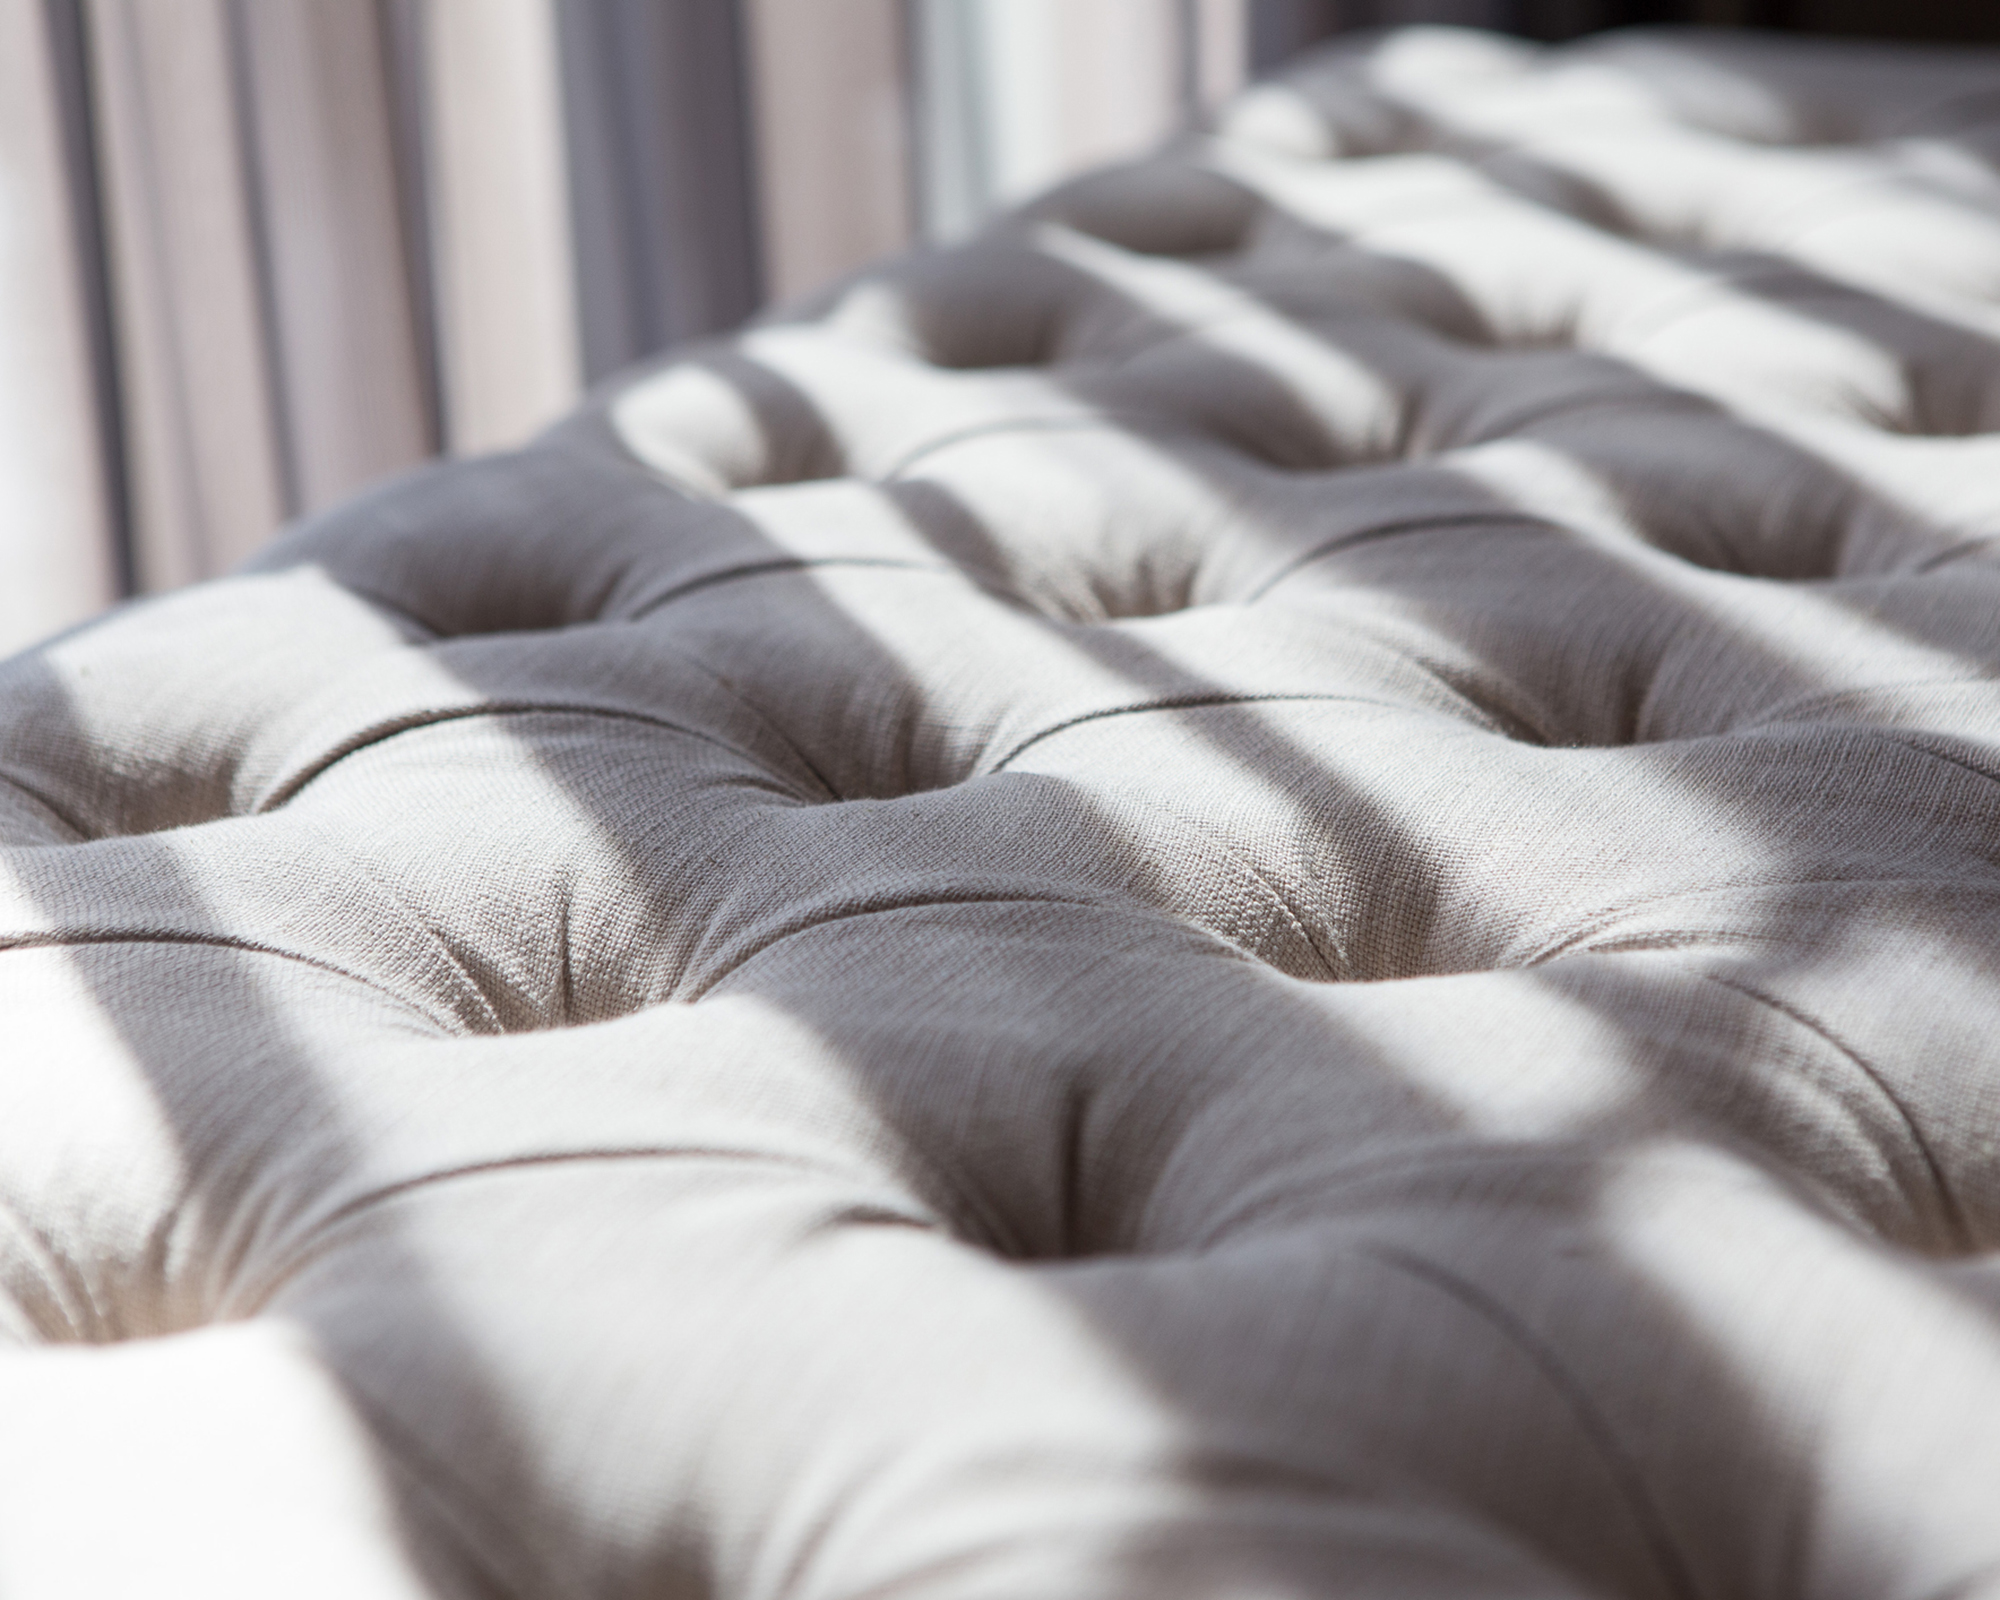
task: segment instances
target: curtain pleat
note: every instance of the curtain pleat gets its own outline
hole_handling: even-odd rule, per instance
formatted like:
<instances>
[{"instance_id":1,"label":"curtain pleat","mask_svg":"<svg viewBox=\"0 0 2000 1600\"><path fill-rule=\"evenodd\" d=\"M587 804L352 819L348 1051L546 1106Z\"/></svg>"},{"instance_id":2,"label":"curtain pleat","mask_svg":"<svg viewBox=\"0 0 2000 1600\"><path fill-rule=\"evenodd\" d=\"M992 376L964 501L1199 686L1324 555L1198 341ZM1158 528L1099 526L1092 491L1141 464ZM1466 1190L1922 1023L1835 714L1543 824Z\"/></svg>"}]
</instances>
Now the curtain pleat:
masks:
<instances>
[{"instance_id":1,"label":"curtain pleat","mask_svg":"<svg viewBox=\"0 0 2000 1600\"><path fill-rule=\"evenodd\" d=\"M1464 22L1550 39L1625 23L1667 20L1994 38L2000 13L1947 0L0 0L0 652L137 590L159 590L229 569L280 525L439 452L466 455L517 444L571 405L586 382L668 345L731 327L769 301L795 299L912 240L963 238L1004 207L1078 169L1138 152L1199 120L1252 73L1335 31L1416 22Z\"/></svg>"},{"instance_id":2,"label":"curtain pleat","mask_svg":"<svg viewBox=\"0 0 2000 1600\"><path fill-rule=\"evenodd\" d=\"M267 342L286 474L286 510L312 512L433 454L439 435L419 346L399 184L389 45L378 6L342 0L230 0L245 122L246 191L263 279Z\"/></svg>"},{"instance_id":3,"label":"curtain pleat","mask_svg":"<svg viewBox=\"0 0 2000 1600\"><path fill-rule=\"evenodd\" d=\"M131 487L131 536L138 587L156 590L228 570L288 517L317 510L439 451L470 453L517 443L574 402L581 380L564 127L552 0L83 0L112 292L117 411Z\"/></svg>"},{"instance_id":4,"label":"curtain pleat","mask_svg":"<svg viewBox=\"0 0 2000 1600\"><path fill-rule=\"evenodd\" d=\"M557 0L564 106L570 147L571 220L584 372L590 380L674 342L734 326L758 307L763 298L746 75L747 41L737 0Z\"/></svg>"},{"instance_id":5,"label":"curtain pleat","mask_svg":"<svg viewBox=\"0 0 2000 1600\"><path fill-rule=\"evenodd\" d=\"M1196 119L1201 109L1239 84L1244 67L1245 9L1239 0L911 0L923 232L941 242L965 236L997 210L1085 167L1135 154Z\"/></svg>"},{"instance_id":6,"label":"curtain pleat","mask_svg":"<svg viewBox=\"0 0 2000 1600\"><path fill-rule=\"evenodd\" d=\"M758 211L766 289L773 300L788 301L910 242L915 230L905 31L900 0L747 0Z\"/></svg>"},{"instance_id":7,"label":"curtain pleat","mask_svg":"<svg viewBox=\"0 0 2000 1600\"><path fill-rule=\"evenodd\" d=\"M58 82L44 66L54 54L48 13L41 0L0 0L0 655L93 612L114 597L117 587L117 530L102 450L89 297L72 206L71 175Z\"/></svg>"},{"instance_id":8,"label":"curtain pleat","mask_svg":"<svg viewBox=\"0 0 2000 1600\"><path fill-rule=\"evenodd\" d=\"M222 570L259 545L286 514L288 477L257 237L246 176L245 143L228 11L223 0L88 0L120 386L131 482L132 537L138 581L146 589L165 588Z\"/></svg>"},{"instance_id":9,"label":"curtain pleat","mask_svg":"<svg viewBox=\"0 0 2000 1600\"><path fill-rule=\"evenodd\" d=\"M571 239L572 199L558 49L558 20L551 0L428 0L417 20L423 156L444 444L460 455L516 445L575 401L584 371L577 310L578 279Z\"/></svg>"},{"instance_id":10,"label":"curtain pleat","mask_svg":"<svg viewBox=\"0 0 2000 1600\"><path fill-rule=\"evenodd\" d=\"M1190 41L1186 94L1196 112L1208 112L1241 88L1249 74L1249 0L1183 0Z\"/></svg>"}]
</instances>

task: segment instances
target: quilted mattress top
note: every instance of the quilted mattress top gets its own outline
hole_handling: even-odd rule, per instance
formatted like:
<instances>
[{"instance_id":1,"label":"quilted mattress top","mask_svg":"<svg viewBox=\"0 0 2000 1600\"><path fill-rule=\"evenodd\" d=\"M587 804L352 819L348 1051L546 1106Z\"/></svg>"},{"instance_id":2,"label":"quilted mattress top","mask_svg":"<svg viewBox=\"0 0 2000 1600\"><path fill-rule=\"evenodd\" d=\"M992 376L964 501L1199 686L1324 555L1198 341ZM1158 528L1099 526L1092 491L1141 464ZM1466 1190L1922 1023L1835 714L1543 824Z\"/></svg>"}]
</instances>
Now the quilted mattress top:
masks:
<instances>
[{"instance_id":1,"label":"quilted mattress top","mask_svg":"<svg viewBox=\"0 0 2000 1600\"><path fill-rule=\"evenodd\" d=\"M674 352L517 454L429 470L290 532L241 575L126 609L0 666L0 1585L9 1600L120 1595L923 1600L1554 1596L1902 1599L2000 1594L2000 58L1648 31L1554 49L1424 30L1349 41L1236 102L1213 133L1065 188L964 246L897 259L729 341Z\"/></svg>"}]
</instances>

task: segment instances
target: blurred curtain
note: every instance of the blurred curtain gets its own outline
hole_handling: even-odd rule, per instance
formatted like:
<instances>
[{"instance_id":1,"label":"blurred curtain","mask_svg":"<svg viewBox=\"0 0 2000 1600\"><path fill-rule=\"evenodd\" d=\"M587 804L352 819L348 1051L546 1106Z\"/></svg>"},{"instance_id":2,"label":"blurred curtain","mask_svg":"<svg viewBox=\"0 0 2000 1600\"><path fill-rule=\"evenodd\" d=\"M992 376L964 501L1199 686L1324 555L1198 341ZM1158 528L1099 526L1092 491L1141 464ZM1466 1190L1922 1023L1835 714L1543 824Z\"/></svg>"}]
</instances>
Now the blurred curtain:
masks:
<instances>
[{"instance_id":1,"label":"blurred curtain","mask_svg":"<svg viewBox=\"0 0 2000 1600\"><path fill-rule=\"evenodd\" d=\"M755 218L743 18L736 0L556 0L572 188L571 218L584 372L593 379L671 342L741 322L762 300L762 270Z\"/></svg>"},{"instance_id":2,"label":"blurred curtain","mask_svg":"<svg viewBox=\"0 0 2000 1600\"><path fill-rule=\"evenodd\" d=\"M1001 205L1081 165L1145 147L1242 78L1247 0L0 0L0 651L16 647L128 593L165 588L228 569L284 522L437 454L501 449L560 413L587 383L655 349L737 324L769 300L799 295L917 237L957 237Z\"/></svg>"},{"instance_id":3,"label":"blurred curtain","mask_svg":"<svg viewBox=\"0 0 2000 1600\"><path fill-rule=\"evenodd\" d=\"M1242 83L1246 59L1246 0L915 0L910 9L919 208L926 236L945 241L969 232L995 208L1021 200L1073 170L1149 147Z\"/></svg>"},{"instance_id":4,"label":"blurred curtain","mask_svg":"<svg viewBox=\"0 0 2000 1600\"><path fill-rule=\"evenodd\" d=\"M0 648L91 613L122 587L117 547L105 534L118 520L110 467L120 453L99 412L101 295L89 272L102 255L79 237L78 222L95 208L74 198L75 179L91 170L80 154L57 67L63 59L40 0L0 0Z\"/></svg>"},{"instance_id":5,"label":"blurred curtain","mask_svg":"<svg viewBox=\"0 0 2000 1600\"><path fill-rule=\"evenodd\" d=\"M316 5L309 0L90 0L71 8L88 65L102 237L107 248L134 574L142 587L167 587L224 567L255 546L284 515L322 505L364 482L424 457L436 439L435 408L418 347L380 8Z\"/></svg>"},{"instance_id":6,"label":"blurred curtain","mask_svg":"<svg viewBox=\"0 0 2000 1600\"><path fill-rule=\"evenodd\" d=\"M787 301L907 243L916 234L909 71L903 0L748 0L747 12L756 158L757 225L765 290L773 301Z\"/></svg>"},{"instance_id":7,"label":"blurred curtain","mask_svg":"<svg viewBox=\"0 0 2000 1600\"><path fill-rule=\"evenodd\" d=\"M1465 21L1551 38L1624 22L1666 19L1829 27L1891 0L0 0L0 653L92 612L115 597L224 571L287 520L436 454L498 449L524 439L602 375L653 350L734 325L771 299L791 299L912 240L960 238L999 208L1083 166L1140 150L1189 123L1253 72L1330 31L1410 21ZM1905 31L1946 26L1959 0L1893 0Z\"/></svg>"}]
</instances>

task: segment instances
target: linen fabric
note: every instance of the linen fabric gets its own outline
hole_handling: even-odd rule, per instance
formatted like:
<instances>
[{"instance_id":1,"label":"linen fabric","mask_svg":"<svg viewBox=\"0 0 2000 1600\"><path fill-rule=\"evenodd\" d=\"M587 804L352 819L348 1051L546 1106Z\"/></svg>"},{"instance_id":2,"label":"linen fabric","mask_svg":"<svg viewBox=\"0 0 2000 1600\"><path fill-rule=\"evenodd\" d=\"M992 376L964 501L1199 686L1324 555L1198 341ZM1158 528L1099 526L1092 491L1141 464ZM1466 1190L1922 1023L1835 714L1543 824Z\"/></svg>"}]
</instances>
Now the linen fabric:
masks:
<instances>
[{"instance_id":1,"label":"linen fabric","mask_svg":"<svg viewBox=\"0 0 2000 1600\"><path fill-rule=\"evenodd\" d=\"M671 352L518 453L427 470L288 532L237 576L129 607L0 667L0 1593L29 1600L117 1594L917 1600L1546 1596L1904 1600L2000 1594L2000 565L2000 57L1647 30L1556 49L1433 29L1366 37L1307 58L1156 158L1080 179L961 247L898 258L729 340Z\"/></svg>"}]
</instances>

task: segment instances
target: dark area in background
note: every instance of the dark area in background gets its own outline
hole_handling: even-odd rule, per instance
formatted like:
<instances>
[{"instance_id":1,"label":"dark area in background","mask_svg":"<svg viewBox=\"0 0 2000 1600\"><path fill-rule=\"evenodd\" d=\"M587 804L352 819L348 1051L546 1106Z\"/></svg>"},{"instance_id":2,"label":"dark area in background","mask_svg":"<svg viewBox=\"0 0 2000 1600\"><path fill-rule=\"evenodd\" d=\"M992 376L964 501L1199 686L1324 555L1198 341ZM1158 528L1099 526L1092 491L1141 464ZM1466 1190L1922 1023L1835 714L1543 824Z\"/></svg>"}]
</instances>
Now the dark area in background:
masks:
<instances>
[{"instance_id":1,"label":"dark area in background","mask_svg":"<svg viewBox=\"0 0 2000 1600\"><path fill-rule=\"evenodd\" d=\"M557 0L585 375L589 382L670 344L742 323L764 299L755 220L746 45L735 0Z\"/></svg>"},{"instance_id":2,"label":"dark area in background","mask_svg":"<svg viewBox=\"0 0 2000 1600\"><path fill-rule=\"evenodd\" d=\"M1972 42L2000 40L2000 7L1987 0L1764 0L1752 9L1758 14L1746 19L1756 25L1812 32L1860 34L1892 38Z\"/></svg>"},{"instance_id":3,"label":"dark area in background","mask_svg":"<svg viewBox=\"0 0 2000 1600\"><path fill-rule=\"evenodd\" d=\"M1611 27L1660 23L1741 26L1814 34L1838 34L1916 41L2000 42L2000 5L1991 0L1251 0L1252 58L1256 70L1266 70L1303 45L1346 29L1420 23L1451 23L1492 28L1543 40L1562 40Z\"/></svg>"}]
</instances>

